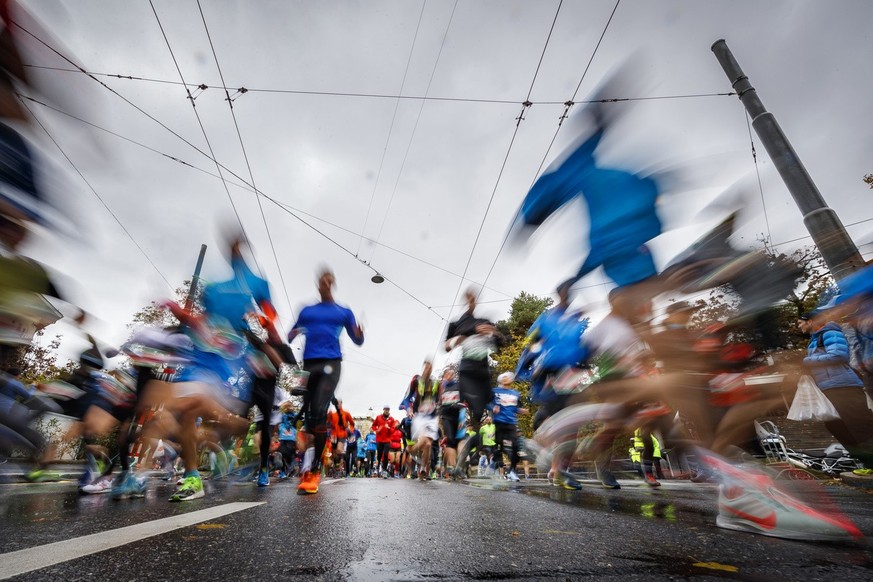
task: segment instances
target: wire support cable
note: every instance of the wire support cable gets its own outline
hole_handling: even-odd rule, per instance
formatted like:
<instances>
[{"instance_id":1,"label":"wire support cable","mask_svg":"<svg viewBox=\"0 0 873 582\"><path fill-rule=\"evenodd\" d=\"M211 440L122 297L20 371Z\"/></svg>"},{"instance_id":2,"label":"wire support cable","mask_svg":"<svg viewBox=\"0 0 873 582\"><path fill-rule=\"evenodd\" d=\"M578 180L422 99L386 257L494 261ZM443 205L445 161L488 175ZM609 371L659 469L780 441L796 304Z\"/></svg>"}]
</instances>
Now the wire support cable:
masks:
<instances>
[{"instance_id":1,"label":"wire support cable","mask_svg":"<svg viewBox=\"0 0 873 582\"><path fill-rule=\"evenodd\" d=\"M221 166L218 162L201 118L197 110L195 100L188 86L185 82L184 76L179 65L165 30L158 14L155 8L152 0L148 0L176 69L185 87L186 92L199 125L211 157L215 163L218 172L222 179L223 186L244 238L251 248L250 241L226 182L221 171ZM255 256L255 262L261 275L263 276L263 272Z\"/></svg>"},{"instance_id":2,"label":"wire support cable","mask_svg":"<svg viewBox=\"0 0 873 582\"><path fill-rule=\"evenodd\" d=\"M529 99L536 81L541 65L564 0L560 0L553 19L528 91L526 100L518 117L506 153L502 162L484 214L480 223L470 252L465 265L459 285L452 298L453 303L460 293L465 281L468 270L477 247L485 224L510 155L517 137L521 122L524 118L524 110L530 106ZM450 320L454 310L452 307L446 319Z\"/></svg>"},{"instance_id":3,"label":"wire support cable","mask_svg":"<svg viewBox=\"0 0 873 582\"><path fill-rule=\"evenodd\" d=\"M95 197L115 221L129 239L155 271L167 285L170 290L174 290L173 286L144 249L136 240L117 215L104 200L89 181L46 127L25 102L21 101L22 104L65 159L86 185Z\"/></svg>"},{"instance_id":4,"label":"wire support cable","mask_svg":"<svg viewBox=\"0 0 873 582\"><path fill-rule=\"evenodd\" d=\"M564 120L568 118L570 109L576 104L576 97L606 34L612 22L621 0L617 0L595 46L571 98L564 103L564 110L558 121L558 125L541 160L528 190L530 189L539 177L563 124ZM489 281L495 267L508 241L510 232L507 230L495 257L484 280L485 284ZM587 100L580 103L588 103L628 101L632 99L616 99Z\"/></svg>"},{"instance_id":5,"label":"wire support cable","mask_svg":"<svg viewBox=\"0 0 873 582\"><path fill-rule=\"evenodd\" d=\"M293 307L278 257L270 228L267 221L260 195L254 194L268 239L272 254L280 279L282 287L291 316L291 321L296 320ZM225 88L226 99L248 172L252 188L257 191L255 180L249 158L234 109L230 93ZM200 0L196 0L198 7L217 70L223 86L226 85L215 47L207 24Z\"/></svg>"},{"instance_id":6,"label":"wire support cable","mask_svg":"<svg viewBox=\"0 0 873 582\"><path fill-rule=\"evenodd\" d=\"M364 221L355 256L358 257L363 239L363 235L366 231L376 193L381 177L388 149L394 129L400 102L399 98L395 103L389 128L386 138L377 172ZM419 32L427 0L422 0L421 9L401 82L400 93L403 93Z\"/></svg>"}]
</instances>

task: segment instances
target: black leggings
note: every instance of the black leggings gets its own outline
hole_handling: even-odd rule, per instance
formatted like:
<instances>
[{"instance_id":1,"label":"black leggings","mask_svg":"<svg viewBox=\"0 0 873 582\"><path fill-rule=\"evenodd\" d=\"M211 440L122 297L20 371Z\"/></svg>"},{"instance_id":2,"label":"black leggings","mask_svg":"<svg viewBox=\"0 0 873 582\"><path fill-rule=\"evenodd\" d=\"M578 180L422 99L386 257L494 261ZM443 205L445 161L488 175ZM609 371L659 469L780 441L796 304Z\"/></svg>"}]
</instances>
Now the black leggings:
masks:
<instances>
[{"instance_id":1,"label":"black leggings","mask_svg":"<svg viewBox=\"0 0 873 582\"><path fill-rule=\"evenodd\" d=\"M296 441L289 441L285 440L283 441L279 441L279 447L278 451L281 455L282 458L283 470L286 474L290 474L290 470L296 457L297 451Z\"/></svg>"},{"instance_id":2,"label":"black leggings","mask_svg":"<svg viewBox=\"0 0 873 582\"><path fill-rule=\"evenodd\" d=\"M496 445L495 460L498 467L503 467L503 457L505 453L510 459L510 470L514 472L520 459L519 455L520 445L517 426L516 425L501 423L495 423L495 435Z\"/></svg>"},{"instance_id":3,"label":"black leggings","mask_svg":"<svg viewBox=\"0 0 873 582\"><path fill-rule=\"evenodd\" d=\"M453 449L457 449L458 443L457 434L459 429L460 417L460 408L443 408L440 414L440 423L443 434L446 440L446 447Z\"/></svg>"},{"instance_id":4,"label":"black leggings","mask_svg":"<svg viewBox=\"0 0 873 582\"><path fill-rule=\"evenodd\" d=\"M271 426L270 424L275 394L276 377L272 378L254 378L253 383L252 398L252 402L261 412L263 417L259 424L260 435L261 435L259 448L260 458L260 468L269 467L269 461L271 438Z\"/></svg>"},{"instance_id":5,"label":"black leggings","mask_svg":"<svg viewBox=\"0 0 873 582\"><path fill-rule=\"evenodd\" d=\"M390 450L390 442L383 443L377 443L377 461L376 468L386 468L388 463L388 457Z\"/></svg>"},{"instance_id":6,"label":"black leggings","mask_svg":"<svg viewBox=\"0 0 873 582\"><path fill-rule=\"evenodd\" d=\"M303 407L306 425L313 435L315 457L313 461L313 472L321 469L321 459L327 439L327 414L339 381L341 370L341 359L311 359L305 362L305 369L310 374L307 385L307 390L304 400Z\"/></svg>"},{"instance_id":7,"label":"black leggings","mask_svg":"<svg viewBox=\"0 0 873 582\"><path fill-rule=\"evenodd\" d=\"M482 417L486 406L491 399L491 384L490 373L486 367L484 370L461 370L459 374L459 388L461 399L466 402L468 406L469 420L470 425L474 430L478 432Z\"/></svg>"},{"instance_id":8,"label":"black leggings","mask_svg":"<svg viewBox=\"0 0 873 582\"><path fill-rule=\"evenodd\" d=\"M350 474L353 472L356 456L357 458L357 443L351 444L347 442L346 444L345 461L345 468L346 474Z\"/></svg>"}]
</instances>

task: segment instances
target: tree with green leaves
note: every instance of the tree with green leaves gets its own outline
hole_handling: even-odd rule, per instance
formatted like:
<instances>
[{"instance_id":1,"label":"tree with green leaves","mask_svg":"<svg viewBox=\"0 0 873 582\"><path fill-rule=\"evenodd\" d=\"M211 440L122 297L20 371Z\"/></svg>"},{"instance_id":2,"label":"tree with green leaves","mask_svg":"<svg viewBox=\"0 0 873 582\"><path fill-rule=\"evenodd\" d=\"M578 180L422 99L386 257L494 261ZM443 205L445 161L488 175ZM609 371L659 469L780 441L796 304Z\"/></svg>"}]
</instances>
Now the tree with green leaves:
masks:
<instances>
[{"instance_id":1,"label":"tree with green leaves","mask_svg":"<svg viewBox=\"0 0 873 582\"><path fill-rule=\"evenodd\" d=\"M551 306L553 302L552 298L541 297L522 291L513 301L508 318L497 322L497 329L507 337L507 344L500 349L494 356L497 366L497 372L512 371L516 369L521 354L525 346L525 341L527 332L538 316ZM530 414L519 417L519 428L524 436L528 437L532 436L532 419L536 409L536 405L527 405ZM517 381L512 384L512 388L520 392L524 401L529 401L530 383Z\"/></svg>"},{"instance_id":2,"label":"tree with green leaves","mask_svg":"<svg viewBox=\"0 0 873 582\"><path fill-rule=\"evenodd\" d=\"M19 380L26 384L46 382L71 373L78 366L73 360L61 361L58 352L62 336L57 335L46 344L44 338L45 330L38 330L31 343L18 349L14 354L13 359L8 365L9 368L17 368L19 372Z\"/></svg>"},{"instance_id":3,"label":"tree with green leaves","mask_svg":"<svg viewBox=\"0 0 873 582\"><path fill-rule=\"evenodd\" d=\"M132 332L141 327L149 325L165 328L179 325L178 319L166 308L159 301L151 301L150 303L134 313L132 321L127 326ZM189 292L191 284L191 280L185 280L183 284L174 290L174 300L180 304L184 304ZM202 311L201 299L202 295L202 285L199 285L195 292L194 296L193 307L194 313L198 313Z\"/></svg>"},{"instance_id":4,"label":"tree with green leaves","mask_svg":"<svg viewBox=\"0 0 873 582\"><path fill-rule=\"evenodd\" d=\"M790 260L800 267L801 273L793 290L783 301L772 308L770 315L777 348L787 350L796 350L806 345L807 339L797 328L796 323L799 316L815 308L824 297L835 292L835 282L816 246L804 246L789 254L777 252L773 247L767 247L765 251L773 261ZM699 308L691 319L690 327L694 329L702 329L714 323L723 323L736 316L740 308L740 300L727 285L711 290L707 299L700 299L695 302ZM760 344L760 337L735 337L735 339L756 345Z\"/></svg>"}]
</instances>

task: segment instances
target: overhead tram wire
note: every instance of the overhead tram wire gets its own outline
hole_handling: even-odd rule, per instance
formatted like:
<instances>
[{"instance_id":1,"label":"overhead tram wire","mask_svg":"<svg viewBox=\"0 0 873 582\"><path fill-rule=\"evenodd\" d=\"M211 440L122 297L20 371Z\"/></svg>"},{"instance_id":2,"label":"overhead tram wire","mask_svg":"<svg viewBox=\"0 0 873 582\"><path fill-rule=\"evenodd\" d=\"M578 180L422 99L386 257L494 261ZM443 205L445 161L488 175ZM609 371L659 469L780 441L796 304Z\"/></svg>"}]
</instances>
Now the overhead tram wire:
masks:
<instances>
[{"instance_id":1,"label":"overhead tram wire","mask_svg":"<svg viewBox=\"0 0 873 582\"><path fill-rule=\"evenodd\" d=\"M372 262L378 249L378 245L393 204L399 183L405 167L413 143L426 101L422 100L420 103L419 110L399 169L385 213L378 232L375 238L375 247L369 260ZM448 34L457 8L458 0L455 0L446 28L443 35L438 53L433 66L425 92L425 98L429 93L434 77L439 64Z\"/></svg>"},{"instance_id":2,"label":"overhead tram wire","mask_svg":"<svg viewBox=\"0 0 873 582\"><path fill-rule=\"evenodd\" d=\"M344 247L334 239L321 231L297 215L292 207L277 200L250 185L241 177L223 165L219 164L225 170L242 182L245 186L233 183L225 179L226 182L237 187L245 189L265 198L277 207L293 217L342 250L349 254L359 262L352 251ZM21 95L26 99L39 104L97 129L118 137L171 160L219 179L223 178L177 158L161 152L151 147L116 133L112 131L29 97ZM409 296L443 320L444 318L420 300L393 281L386 277L387 281ZM315 219L345 231L357 235L359 234L335 224L305 212L298 211ZM388 246L381 245L397 252L441 270L445 270L438 266ZM194 149L214 162L206 153L186 141ZM446 271L456 276L460 275ZM506 294L497 290L493 290L501 293ZM175 135L179 135L170 130Z\"/></svg>"},{"instance_id":3,"label":"overhead tram wire","mask_svg":"<svg viewBox=\"0 0 873 582\"><path fill-rule=\"evenodd\" d=\"M18 93L15 94L19 97L32 102L82 123L97 130L101 131L196 171L217 179L223 179L218 175L179 158L163 152L152 147L52 106L32 97ZM275 199L268 195L255 189L246 183L237 183L231 180L225 179L228 184L265 198L287 213L292 212L301 214L356 237L360 236L360 233ZM379 242L374 239L366 238L371 243L457 278L462 277L458 273L384 243ZM475 281L470 282L505 296L511 300L512 296L505 292Z\"/></svg>"},{"instance_id":4,"label":"overhead tram wire","mask_svg":"<svg viewBox=\"0 0 873 582\"><path fill-rule=\"evenodd\" d=\"M173 286L144 249L136 240L118 217L83 174L39 118L30 108L25 101L21 100L22 105L45 133L59 151L105 209L116 222L125 234L161 278L167 285L171 292L175 290Z\"/></svg>"},{"instance_id":5,"label":"overhead tram wire","mask_svg":"<svg viewBox=\"0 0 873 582\"><path fill-rule=\"evenodd\" d=\"M377 191L388 149L391 139L400 103L399 98L395 104L380 162L364 221L355 256L358 257L363 240L363 236L366 231L376 192ZM418 36L425 8L427 4L427 0L422 0L421 9L409 53L400 88L400 93L403 93L411 62Z\"/></svg>"},{"instance_id":6,"label":"overhead tram wire","mask_svg":"<svg viewBox=\"0 0 873 582\"><path fill-rule=\"evenodd\" d=\"M553 31L564 0L560 0L557 8L546 39L525 100L520 113L516 120L515 127L486 208L485 212L481 221L464 269L458 288L452 297L453 303L459 295L463 286L471 262L496 193L518 133L521 123L524 119L525 110L529 107L531 95ZM446 320L450 320L455 308L451 308Z\"/></svg>"},{"instance_id":7,"label":"overhead tram wire","mask_svg":"<svg viewBox=\"0 0 873 582\"><path fill-rule=\"evenodd\" d=\"M14 25L58 56L69 63L101 86L150 119L179 139L197 151L202 155L213 161L218 166L223 168L224 166L219 165L214 155L211 156L177 132L143 109L96 77L77 65L74 61L15 21L10 19L10 23ZM231 203L236 213L236 210L231 198ZM239 217L237 213L238 221Z\"/></svg>"},{"instance_id":8,"label":"overhead tram wire","mask_svg":"<svg viewBox=\"0 0 873 582\"><path fill-rule=\"evenodd\" d=\"M771 248L775 248L803 240L812 238L811 235L804 236L788 240L778 243L770 245ZM865 219L846 224L844 226L846 228L866 223L873 221L873 217Z\"/></svg>"},{"instance_id":9,"label":"overhead tram wire","mask_svg":"<svg viewBox=\"0 0 873 582\"><path fill-rule=\"evenodd\" d=\"M218 169L219 173L222 177L222 182L229 198L230 198L230 191L221 171L224 166L219 164L208 138L203 123L200 119L200 115L197 111L197 107L186 83L185 89L191 102L192 107L202 130L204 139L206 139L206 143L209 148L210 156ZM180 68L175 55L165 32L163 26L153 3L149 0L151 6L154 13L162 34L175 64L180 77L185 84L185 79ZM349 250L292 212L286 210L286 212L310 228L324 237L338 247L354 257L357 261L357 256ZM441 315L427 306L424 302L396 283L385 277L385 280L423 306L429 311L441 319L443 319ZM231 174L244 181L239 175L228 170ZM257 192L261 192L253 184L249 184ZM240 228L243 228L243 233L245 236L245 230L242 225L242 221L240 219ZM276 201L268 197L269 200L278 206ZM231 205L234 201L231 197ZM234 212L236 212L236 206L234 206ZM237 220L239 220L239 214L237 214ZM257 264L257 257L254 262ZM261 265L258 265L259 270Z\"/></svg>"},{"instance_id":10,"label":"overhead tram wire","mask_svg":"<svg viewBox=\"0 0 873 582\"><path fill-rule=\"evenodd\" d=\"M396 94L282 89L245 88L246 93L280 94L341 97L352 98L406 100L432 102L448 102L482 104L517 105L522 104L517 100L503 99L408 95ZM93 72L82 68L72 69L25 64L24 67L46 70L83 74L92 77L104 77L122 80L140 81L183 86L195 89L220 89L226 91L237 91L241 88L208 85L149 78L130 75ZM709 93L681 94L656 96L616 98L577 101L573 104L584 104L602 102L615 102L684 99L712 97L735 96L736 92L711 92ZM566 106L566 101L545 100L530 102L530 106Z\"/></svg>"},{"instance_id":11,"label":"overhead tram wire","mask_svg":"<svg viewBox=\"0 0 873 582\"><path fill-rule=\"evenodd\" d=\"M615 4L588 61L575 90L570 100L564 103L565 108L558 121L558 125L544 154L529 188L530 189L539 177L542 170L559 133L563 125L564 120L568 118L569 111L576 103L576 97L599 49L607 31L609 29L621 0L616 0ZM487 283L504 249L509 237L509 231L507 230L497 253L485 279L485 283ZM613 102L624 101L621 99L603 99L584 101L581 103Z\"/></svg>"},{"instance_id":12,"label":"overhead tram wire","mask_svg":"<svg viewBox=\"0 0 873 582\"><path fill-rule=\"evenodd\" d=\"M772 243L772 237L765 199L762 184L758 162L754 139L752 134L749 116L747 112L744 109L744 116L747 126L750 142L752 156L756 174L765 222L767 229L767 244Z\"/></svg>"},{"instance_id":13,"label":"overhead tram wire","mask_svg":"<svg viewBox=\"0 0 873 582\"><path fill-rule=\"evenodd\" d=\"M212 156L155 117L86 70L78 66L75 62L16 22L10 22L77 69L69 71L86 75L105 89L154 122L197 152L242 182L248 185L246 181L232 170L221 164ZM283 208L279 202L260 191L256 190L259 195L263 196L326 239L346 252L354 258L354 253L286 208ZM587 102L625 101L660 99L690 98L734 95L736 93L706 93L708 94L675 95L656 97L611 99L586 101ZM345 94L322 92L303 92L322 95L342 95L358 97L377 97L411 99L420 99L420 97L384 95ZM518 101L445 98L428 98L427 100L478 102L491 102L517 104ZM386 277L385 279L429 310L442 320L447 321L423 302L414 297L407 291ZM165 154L160 155L192 167L197 167ZM539 104L564 104L557 102L539 102ZM81 119L79 120L97 128L104 129ZM275 92L298 93L295 91L273 91ZM139 143L127 138L122 138L133 143ZM56 110L71 117L76 117L64 112ZM196 86L180 83L186 86ZM157 150L143 146L148 149ZM117 135L107 130L103 130Z\"/></svg>"},{"instance_id":14,"label":"overhead tram wire","mask_svg":"<svg viewBox=\"0 0 873 582\"><path fill-rule=\"evenodd\" d=\"M195 100L186 84L185 87L187 97L190 102L208 149L220 176L227 196L237 220L244 238L251 248L252 246L241 219L226 182L221 171L221 166L218 162L204 126L196 106ZM171 57L183 84L185 80L171 45L152 1L148 0L152 9L158 25ZM263 273L256 256L254 256L255 263L262 277Z\"/></svg>"},{"instance_id":15,"label":"overhead tram wire","mask_svg":"<svg viewBox=\"0 0 873 582\"><path fill-rule=\"evenodd\" d=\"M293 307L278 257L272 235L268 224L260 197L256 192L255 197L268 239L272 253L280 279L292 321L296 320ZM244 143L229 92L225 89L226 100L228 104L250 179L252 187L257 190L253 173L246 148ZM223 74L200 1L197 0L197 4L219 75L223 86L226 86ZM283 336L286 334L282 329Z\"/></svg>"}]
</instances>

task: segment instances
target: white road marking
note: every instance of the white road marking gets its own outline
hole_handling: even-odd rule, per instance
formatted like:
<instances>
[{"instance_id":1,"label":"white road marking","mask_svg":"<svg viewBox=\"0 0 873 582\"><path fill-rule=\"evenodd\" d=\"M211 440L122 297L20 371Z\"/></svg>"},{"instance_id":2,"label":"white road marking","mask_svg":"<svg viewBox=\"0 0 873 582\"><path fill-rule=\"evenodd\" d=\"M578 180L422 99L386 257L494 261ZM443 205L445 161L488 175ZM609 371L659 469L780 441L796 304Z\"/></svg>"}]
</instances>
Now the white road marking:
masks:
<instances>
[{"instance_id":1,"label":"white road marking","mask_svg":"<svg viewBox=\"0 0 873 582\"><path fill-rule=\"evenodd\" d=\"M0 579L8 578L148 538L265 504L264 502L234 502L170 517L147 522L26 549L0 554Z\"/></svg>"}]
</instances>

